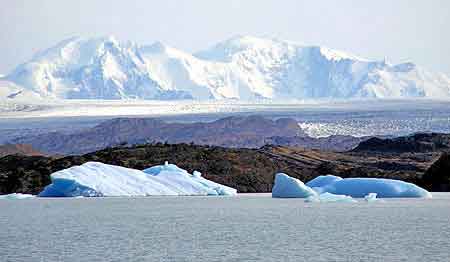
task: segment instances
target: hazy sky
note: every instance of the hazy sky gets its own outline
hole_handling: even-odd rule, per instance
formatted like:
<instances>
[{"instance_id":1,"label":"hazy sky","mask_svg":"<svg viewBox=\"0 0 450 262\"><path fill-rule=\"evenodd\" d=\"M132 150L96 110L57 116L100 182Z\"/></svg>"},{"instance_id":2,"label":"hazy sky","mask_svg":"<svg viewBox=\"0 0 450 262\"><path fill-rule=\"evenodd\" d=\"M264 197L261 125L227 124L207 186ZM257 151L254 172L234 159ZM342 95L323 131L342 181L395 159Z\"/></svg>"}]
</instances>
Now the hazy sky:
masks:
<instances>
[{"instance_id":1,"label":"hazy sky","mask_svg":"<svg viewBox=\"0 0 450 262\"><path fill-rule=\"evenodd\" d=\"M294 0L205 0L175 1L167 0L151 1L75 0L71 1L49 0L30 1L20 0L4 0L1 5L0 14L0 73L7 73L14 67L30 58L34 52L47 48L64 39L73 36L113 35L123 40L130 40L145 44L158 40L189 52L197 51L238 34L261 36L268 36L310 44L322 45L372 59L382 59L386 56L389 61L394 63L412 61L431 70L450 74L450 0L379 0L375 1L353 0L306 1Z\"/></svg>"}]
</instances>

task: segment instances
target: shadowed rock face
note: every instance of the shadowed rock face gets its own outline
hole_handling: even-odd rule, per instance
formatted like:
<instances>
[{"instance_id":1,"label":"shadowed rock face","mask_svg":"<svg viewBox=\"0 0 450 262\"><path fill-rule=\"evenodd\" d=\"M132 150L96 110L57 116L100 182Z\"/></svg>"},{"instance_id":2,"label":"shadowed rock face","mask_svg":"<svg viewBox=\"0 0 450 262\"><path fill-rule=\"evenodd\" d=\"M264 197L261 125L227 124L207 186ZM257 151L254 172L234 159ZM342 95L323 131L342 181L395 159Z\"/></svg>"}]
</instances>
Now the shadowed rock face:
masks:
<instances>
[{"instance_id":1,"label":"shadowed rock face","mask_svg":"<svg viewBox=\"0 0 450 262\"><path fill-rule=\"evenodd\" d=\"M267 144L297 146L322 149L342 151L351 149L364 139L345 136L333 136L329 138L321 138L317 139L309 137L302 131L295 119L285 118L274 120L255 115L243 117L228 117L212 122L182 123L171 123L152 118L119 118L106 121L92 128L71 134L53 133L15 139L14 143L27 143L42 151L54 154L82 154L121 144L141 144L155 142L182 143L192 143L200 145L210 145L234 148L258 148Z\"/></svg>"},{"instance_id":2,"label":"shadowed rock face","mask_svg":"<svg viewBox=\"0 0 450 262\"><path fill-rule=\"evenodd\" d=\"M416 152L426 152L441 151L450 150L450 134L428 133L420 133L409 136L401 137L389 139L383 139L374 137L360 143L353 151L356 152L376 152L393 153Z\"/></svg>"},{"instance_id":3,"label":"shadowed rock face","mask_svg":"<svg viewBox=\"0 0 450 262\"><path fill-rule=\"evenodd\" d=\"M438 160L431 165L431 166L426 172L423 178L423 185L432 190L438 192L442 191L446 192L450 191L450 153L444 153Z\"/></svg>"}]
</instances>

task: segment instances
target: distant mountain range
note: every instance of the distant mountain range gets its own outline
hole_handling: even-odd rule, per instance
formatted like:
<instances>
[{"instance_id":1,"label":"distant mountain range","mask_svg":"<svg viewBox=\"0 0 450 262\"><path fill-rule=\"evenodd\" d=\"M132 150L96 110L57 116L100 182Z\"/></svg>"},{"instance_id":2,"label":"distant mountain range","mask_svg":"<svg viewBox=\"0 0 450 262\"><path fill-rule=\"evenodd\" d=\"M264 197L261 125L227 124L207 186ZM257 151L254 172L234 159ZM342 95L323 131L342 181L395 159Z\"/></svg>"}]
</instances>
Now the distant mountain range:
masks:
<instances>
[{"instance_id":1,"label":"distant mountain range","mask_svg":"<svg viewBox=\"0 0 450 262\"><path fill-rule=\"evenodd\" d=\"M220 146L230 148L258 148L268 144L274 145L295 146L327 150L344 151L351 149L367 138L360 138L349 136L333 136L321 138L314 138L307 136L299 126L296 120L291 118L282 118L273 120L256 115L243 117L237 116L224 118L211 122L183 123L166 122L155 118L118 118L105 121L93 127L69 134L57 132L37 135L29 135L13 139L10 143L19 144L28 144L40 151L52 154L60 154L65 155L86 153L114 146L153 143L192 143L200 145Z\"/></svg>"},{"instance_id":2,"label":"distant mountain range","mask_svg":"<svg viewBox=\"0 0 450 262\"><path fill-rule=\"evenodd\" d=\"M29 61L17 67L9 74L0 78L0 98L11 99L149 99L157 100L190 99L202 100L213 99L240 99L244 100L267 99L362 98L450 97L450 79L447 75L431 73L411 63L393 65L385 61L371 61L320 46L307 46L285 41L244 36L238 36L220 43L207 50L194 54L184 52L158 42L151 45L140 45L130 42L121 42L112 37L88 38L73 38L65 40L50 48L38 53Z\"/></svg>"}]
</instances>

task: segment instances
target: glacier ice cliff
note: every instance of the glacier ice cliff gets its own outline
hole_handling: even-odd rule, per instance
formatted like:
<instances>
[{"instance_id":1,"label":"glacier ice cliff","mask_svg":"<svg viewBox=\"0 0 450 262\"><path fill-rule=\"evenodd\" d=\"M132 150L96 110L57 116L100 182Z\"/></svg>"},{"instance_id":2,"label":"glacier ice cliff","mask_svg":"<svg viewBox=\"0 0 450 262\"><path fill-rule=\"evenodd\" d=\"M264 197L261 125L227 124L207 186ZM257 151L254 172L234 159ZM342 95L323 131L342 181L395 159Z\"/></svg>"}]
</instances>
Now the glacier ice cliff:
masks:
<instances>
[{"instance_id":1,"label":"glacier ice cliff","mask_svg":"<svg viewBox=\"0 0 450 262\"><path fill-rule=\"evenodd\" d=\"M202 177L198 171L191 174L175 165L166 163L166 164L149 168L143 171L117 166L104 164L99 162L89 162L82 165L69 168L51 174L52 183L45 188L39 195L39 197L73 197L82 196L86 197L115 196L179 196L184 195L189 196L200 195L198 196L213 195L237 195L237 190L208 180Z\"/></svg>"}]
</instances>

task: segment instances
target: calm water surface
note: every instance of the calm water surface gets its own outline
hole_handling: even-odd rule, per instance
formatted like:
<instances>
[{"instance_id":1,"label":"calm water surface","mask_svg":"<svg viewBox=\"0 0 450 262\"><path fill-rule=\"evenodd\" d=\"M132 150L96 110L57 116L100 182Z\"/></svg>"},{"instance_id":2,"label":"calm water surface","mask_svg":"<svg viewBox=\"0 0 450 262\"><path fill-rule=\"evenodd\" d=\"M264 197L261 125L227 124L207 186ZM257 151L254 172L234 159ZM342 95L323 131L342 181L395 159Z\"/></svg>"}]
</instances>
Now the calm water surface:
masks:
<instances>
[{"instance_id":1,"label":"calm water surface","mask_svg":"<svg viewBox=\"0 0 450 262\"><path fill-rule=\"evenodd\" d=\"M435 194L432 200L414 199L403 199L387 200L382 203L306 203L301 199L273 199L263 194L234 197L173 197L60 199L0 200L0 261L7 261L450 261L450 193Z\"/></svg>"}]
</instances>

